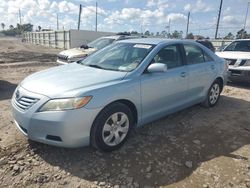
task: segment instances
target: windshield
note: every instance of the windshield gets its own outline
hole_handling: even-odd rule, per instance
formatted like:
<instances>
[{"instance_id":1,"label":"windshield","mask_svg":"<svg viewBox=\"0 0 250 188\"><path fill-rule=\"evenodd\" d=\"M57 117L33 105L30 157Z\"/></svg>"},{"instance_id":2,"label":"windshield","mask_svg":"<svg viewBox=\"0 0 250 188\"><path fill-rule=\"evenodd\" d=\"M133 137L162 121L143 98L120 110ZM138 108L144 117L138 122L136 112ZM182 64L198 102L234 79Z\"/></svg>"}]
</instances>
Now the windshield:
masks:
<instances>
[{"instance_id":1,"label":"windshield","mask_svg":"<svg viewBox=\"0 0 250 188\"><path fill-rule=\"evenodd\" d=\"M233 42L224 49L224 51L239 51L250 52L250 41L235 41Z\"/></svg>"},{"instance_id":2,"label":"windshield","mask_svg":"<svg viewBox=\"0 0 250 188\"><path fill-rule=\"evenodd\" d=\"M79 63L84 65L102 69L118 71L123 71L128 72L134 70L142 61L153 48L155 46L147 44L124 43L117 43L109 46L103 49L80 61Z\"/></svg>"},{"instance_id":3,"label":"windshield","mask_svg":"<svg viewBox=\"0 0 250 188\"><path fill-rule=\"evenodd\" d=\"M116 39L104 38L99 38L89 43L88 44L87 46L89 47L98 49L98 50L103 48L112 43L114 43L112 42Z\"/></svg>"}]
</instances>

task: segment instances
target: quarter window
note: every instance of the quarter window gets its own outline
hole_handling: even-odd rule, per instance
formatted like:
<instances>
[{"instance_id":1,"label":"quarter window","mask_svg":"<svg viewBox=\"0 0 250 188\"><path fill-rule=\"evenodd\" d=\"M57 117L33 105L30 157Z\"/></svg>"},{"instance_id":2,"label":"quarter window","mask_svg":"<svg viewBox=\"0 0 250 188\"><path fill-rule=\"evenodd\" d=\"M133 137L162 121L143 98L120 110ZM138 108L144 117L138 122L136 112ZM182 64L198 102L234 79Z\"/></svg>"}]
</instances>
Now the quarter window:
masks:
<instances>
[{"instance_id":1,"label":"quarter window","mask_svg":"<svg viewBox=\"0 0 250 188\"><path fill-rule=\"evenodd\" d=\"M161 63L166 64L168 69L176 68L177 67L182 66L182 61L180 51L177 45L170 45L160 50L156 56L154 57L153 62L154 63Z\"/></svg>"},{"instance_id":2,"label":"quarter window","mask_svg":"<svg viewBox=\"0 0 250 188\"><path fill-rule=\"evenodd\" d=\"M205 62L209 62L214 60L204 51L203 50L204 58Z\"/></svg>"}]
</instances>

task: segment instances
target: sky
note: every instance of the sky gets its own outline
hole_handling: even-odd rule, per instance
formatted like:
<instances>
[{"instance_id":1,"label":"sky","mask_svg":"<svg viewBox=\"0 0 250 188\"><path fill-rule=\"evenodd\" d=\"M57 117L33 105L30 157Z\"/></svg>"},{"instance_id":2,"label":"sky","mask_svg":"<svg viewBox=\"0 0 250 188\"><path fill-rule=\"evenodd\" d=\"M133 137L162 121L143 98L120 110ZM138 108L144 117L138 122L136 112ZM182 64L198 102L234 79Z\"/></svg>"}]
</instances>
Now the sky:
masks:
<instances>
[{"instance_id":1,"label":"sky","mask_svg":"<svg viewBox=\"0 0 250 188\"><path fill-rule=\"evenodd\" d=\"M169 31L170 24L170 32L176 30L186 32L187 16L190 11L190 20L189 31L194 34L212 38L214 37L220 2L220 0L144 0L97 0L98 6L97 11L98 27L98 31L120 32L129 31L145 32L147 30L154 33L158 32L160 33L164 30ZM0 22L5 24L7 29L11 25L15 26L19 21L19 8L21 13L21 19L22 23L29 23L33 24L35 30L39 26L50 29L56 29L56 19L58 14L59 25L59 29L77 29L78 16L79 10L79 5L82 4L81 29L86 30L95 30L95 10L96 0L73 0L69 1L61 0L0 0ZM223 37L229 32L235 33L243 27L249 0L224 0L222 8L219 31L217 35ZM249 13L246 26L246 30L250 33L250 3L249 5Z\"/></svg>"}]
</instances>

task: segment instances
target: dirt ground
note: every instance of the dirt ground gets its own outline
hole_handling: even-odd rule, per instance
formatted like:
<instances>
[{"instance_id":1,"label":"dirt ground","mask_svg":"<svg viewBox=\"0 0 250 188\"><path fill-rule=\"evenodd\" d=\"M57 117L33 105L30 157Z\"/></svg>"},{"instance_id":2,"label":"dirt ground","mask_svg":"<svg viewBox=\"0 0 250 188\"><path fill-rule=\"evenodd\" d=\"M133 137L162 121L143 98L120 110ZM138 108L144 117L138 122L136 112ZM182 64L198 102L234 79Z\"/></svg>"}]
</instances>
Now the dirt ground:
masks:
<instances>
[{"instance_id":1,"label":"dirt ground","mask_svg":"<svg viewBox=\"0 0 250 188\"><path fill-rule=\"evenodd\" d=\"M27 140L15 127L11 113L10 99L17 84L29 74L58 65L54 63L58 50L25 44L13 39L0 39L0 187L49 187L53 188L60 187L140 187L177 187L192 188L201 187L205 188L224 187L250 187L250 87L246 85L232 84L225 87L219 102L214 108L204 108L198 105L192 107L164 118L155 122L133 130L127 142L120 150L109 153L101 153L90 147L71 149L59 148L37 143Z\"/></svg>"}]
</instances>

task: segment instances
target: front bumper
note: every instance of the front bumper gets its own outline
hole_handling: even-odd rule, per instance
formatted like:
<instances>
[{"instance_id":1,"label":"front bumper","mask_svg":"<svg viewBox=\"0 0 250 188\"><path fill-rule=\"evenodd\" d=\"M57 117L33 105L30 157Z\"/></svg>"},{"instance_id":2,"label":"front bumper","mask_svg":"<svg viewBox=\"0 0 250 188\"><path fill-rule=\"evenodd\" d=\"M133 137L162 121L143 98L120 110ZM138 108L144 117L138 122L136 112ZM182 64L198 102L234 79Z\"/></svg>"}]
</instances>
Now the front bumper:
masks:
<instances>
[{"instance_id":1,"label":"front bumper","mask_svg":"<svg viewBox=\"0 0 250 188\"><path fill-rule=\"evenodd\" d=\"M71 147L69 148L85 146L89 145L91 127L95 118L101 109L88 109L84 108L73 110L61 111L39 112L36 111L46 102L50 99L48 97L32 93L20 87L19 86L19 91L21 91L22 95L26 95L39 97L40 100L29 108L30 109L24 110L20 109L16 104L15 100L15 94L13 95L12 100L12 110L14 119L17 126L20 131L30 139L39 142L51 145L63 147Z\"/></svg>"},{"instance_id":2,"label":"front bumper","mask_svg":"<svg viewBox=\"0 0 250 188\"><path fill-rule=\"evenodd\" d=\"M229 70L230 74L229 75L229 80L235 82L233 81L238 82L249 82L250 84L250 67L230 67Z\"/></svg>"}]
</instances>

